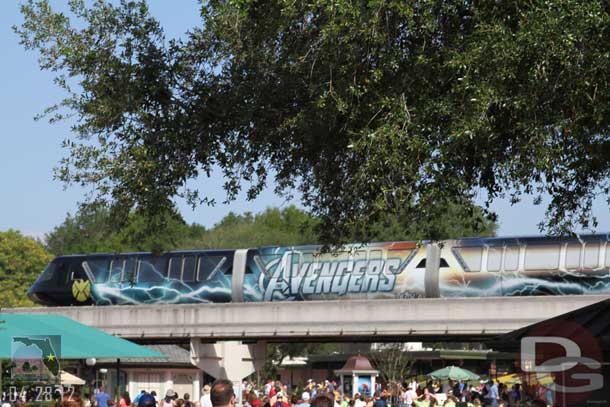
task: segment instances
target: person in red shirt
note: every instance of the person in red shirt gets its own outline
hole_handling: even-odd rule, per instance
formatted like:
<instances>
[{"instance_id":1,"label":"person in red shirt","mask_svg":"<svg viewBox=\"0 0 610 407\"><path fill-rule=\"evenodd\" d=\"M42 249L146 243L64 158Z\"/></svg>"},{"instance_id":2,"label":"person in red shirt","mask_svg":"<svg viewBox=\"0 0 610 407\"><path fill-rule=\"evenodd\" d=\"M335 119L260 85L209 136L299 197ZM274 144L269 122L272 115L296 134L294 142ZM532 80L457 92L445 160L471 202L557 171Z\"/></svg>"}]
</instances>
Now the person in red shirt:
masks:
<instances>
[{"instance_id":1,"label":"person in red shirt","mask_svg":"<svg viewBox=\"0 0 610 407\"><path fill-rule=\"evenodd\" d=\"M131 400L128 392L124 392L121 397L120 400L120 407L130 407L131 405Z\"/></svg>"}]
</instances>

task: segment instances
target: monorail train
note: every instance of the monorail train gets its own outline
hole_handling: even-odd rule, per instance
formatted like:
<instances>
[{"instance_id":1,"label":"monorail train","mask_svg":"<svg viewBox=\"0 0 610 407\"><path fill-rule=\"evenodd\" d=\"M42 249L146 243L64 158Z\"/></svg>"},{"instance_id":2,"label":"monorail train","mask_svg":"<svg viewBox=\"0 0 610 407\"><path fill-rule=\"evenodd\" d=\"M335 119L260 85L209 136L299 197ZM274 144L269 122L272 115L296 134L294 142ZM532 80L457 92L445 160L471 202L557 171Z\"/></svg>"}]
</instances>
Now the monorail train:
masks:
<instances>
[{"instance_id":1,"label":"monorail train","mask_svg":"<svg viewBox=\"0 0 610 407\"><path fill-rule=\"evenodd\" d=\"M254 249L224 250L171 251L158 256L149 253L92 254L56 257L46 268L28 291L28 296L35 302L45 305L88 305L272 301L340 299L414 298L593 294L610 293L610 234L558 238L538 237L486 238L467 238L440 242L440 267L426 267L427 243L397 242L348 245L338 252L320 253L320 246L269 247Z\"/></svg>"}]
</instances>

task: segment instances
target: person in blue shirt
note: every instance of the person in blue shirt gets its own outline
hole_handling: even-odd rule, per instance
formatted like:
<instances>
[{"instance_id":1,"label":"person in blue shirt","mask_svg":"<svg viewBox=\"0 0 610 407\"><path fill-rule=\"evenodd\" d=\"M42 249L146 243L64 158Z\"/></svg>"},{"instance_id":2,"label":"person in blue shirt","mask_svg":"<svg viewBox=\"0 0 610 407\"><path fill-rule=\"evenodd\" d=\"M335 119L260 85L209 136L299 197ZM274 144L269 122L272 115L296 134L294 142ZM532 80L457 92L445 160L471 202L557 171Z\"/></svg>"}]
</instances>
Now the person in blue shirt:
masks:
<instances>
[{"instance_id":1,"label":"person in blue shirt","mask_svg":"<svg viewBox=\"0 0 610 407\"><path fill-rule=\"evenodd\" d=\"M133 403L137 405L142 395L146 394L146 390L141 390L141 392L133 399Z\"/></svg>"},{"instance_id":2,"label":"person in blue shirt","mask_svg":"<svg viewBox=\"0 0 610 407\"><path fill-rule=\"evenodd\" d=\"M155 407L156 405L156 401L153 395L152 394L144 393L146 394L142 394L138 402L137 406L140 407Z\"/></svg>"},{"instance_id":3,"label":"person in blue shirt","mask_svg":"<svg viewBox=\"0 0 610 407\"><path fill-rule=\"evenodd\" d=\"M461 398L461 397L464 392L465 386L465 384L461 379L458 383L458 391L456 395L457 396ZM455 390L454 393L456 393Z\"/></svg>"},{"instance_id":4,"label":"person in blue shirt","mask_svg":"<svg viewBox=\"0 0 610 407\"><path fill-rule=\"evenodd\" d=\"M376 394L375 392L373 406L376 407L387 407L387 402L385 399L385 394L380 394L378 391Z\"/></svg>"},{"instance_id":5,"label":"person in blue shirt","mask_svg":"<svg viewBox=\"0 0 610 407\"><path fill-rule=\"evenodd\" d=\"M545 398L546 396L547 405L552 406L554 402L553 392L554 388L554 383L551 383L546 389Z\"/></svg>"},{"instance_id":6,"label":"person in blue shirt","mask_svg":"<svg viewBox=\"0 0 610 407\"><path fill-rule=\"evenodd\" d=\"M495 407L498 405L499 393L498 387L494 382L490 380L490 384L491 386L489 390L489 394L490 403L491 407Z\"/></svg>"},{"instance_id":7,"label":"person in blue shirt","mask_svg":"<svg viewBox=\"0 0 610 407\"><path fill-rule=\"evenodd\" d=\"M97 407L108 407L108 401L110 400L110 396L106 393L105 392L103 387L100 387L98 392L95 397Z\"/></svg>"}]
</instances>

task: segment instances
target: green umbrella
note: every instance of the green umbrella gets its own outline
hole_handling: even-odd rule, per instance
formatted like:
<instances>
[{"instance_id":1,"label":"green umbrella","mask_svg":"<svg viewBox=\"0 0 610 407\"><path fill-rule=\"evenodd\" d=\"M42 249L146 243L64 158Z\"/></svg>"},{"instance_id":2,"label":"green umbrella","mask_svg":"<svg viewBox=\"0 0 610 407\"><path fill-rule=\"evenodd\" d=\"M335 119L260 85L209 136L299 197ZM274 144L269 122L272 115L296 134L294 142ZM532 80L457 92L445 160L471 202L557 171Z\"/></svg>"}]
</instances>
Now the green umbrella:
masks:
<instances>
[{"instance_id":1,"label":"green umbrella","mask_svg":"<svg viewBox=\"0 0 610 407\"><path fill-rule=\"evenodd\" d=\"M454 366L449 366L432 372L426 375L435 379L444 380L448 379L455 380L461 380L465 381L476 380L480 377L471 371Z\"/></svg>"},{"instance_id":2,"label":"green umbrella","mask_svg":"<svg viewBox=\"0 0 610 407\"><path fill-rule=\"evenodd\" d=\"M61 359L110 358L116 359L121 358L148 358L153 357L162 358L166 356L150 349L136 344L121 338L113 336L94 328L81 324L66 317L57 315L31 314L0 314L0 359L10 359L12 355L12 349L15 338L25 338L19 340L29 345L33 343L33 338L38 337L38 341L42 343L39 337L51 336L60 338L60 349L55 351Z\"/></svg>"}]
</instances>

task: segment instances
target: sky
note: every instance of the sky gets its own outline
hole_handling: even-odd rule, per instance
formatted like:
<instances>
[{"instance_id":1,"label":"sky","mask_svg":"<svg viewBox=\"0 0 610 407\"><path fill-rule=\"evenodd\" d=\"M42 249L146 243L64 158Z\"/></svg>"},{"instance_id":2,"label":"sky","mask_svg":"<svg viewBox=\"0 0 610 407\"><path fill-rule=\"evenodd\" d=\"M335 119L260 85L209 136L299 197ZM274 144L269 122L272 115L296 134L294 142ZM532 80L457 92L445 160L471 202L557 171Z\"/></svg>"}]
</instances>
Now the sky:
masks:
<instances>
[{"instance_id":1,"label":"sky","mask_svg":"<svg viewBox=\"0 0 610 407\"><path fill-rule=\"evenodd\" d=\"M45 120L35 121L33 117L61 99L63 94L52 82L52 74L39 70L35 51L24 51L11 27L22 22L18 1L4 0L0 2L0 76L2 83L0 90L0 163L0 230L17 229L28 235L42 237L65 219L67 213L75 213L78 202L83 201L85 191L75 186L66 187L58 181L53 179L53 169L67 152L61 148L62 141L70 136L70 129L66 123L50 124ZM289 202L273 193L271 184L255 201L248 201L243 197L228 205L218 204L214 207L203 206L193 210L183 202L179 201L178 206L186 222L195 222L211 227L229 212L241 213L248 211L256 213L272 206L282 207L292 203L299 205L298 199ZM522 203L512 206L506 201L495 202L493 208L499 215L499 236L540 234L537 225L544 217L544 207L533 205L532 200L526 198ZM163 25L167 38L177 38L200 22L197 0L184 0L177 2L161 0L150 0L151 12ZM215 174L209 179L198 179L194 185L199 185L219 201L223 201L222 178L221 174ZM603 199L596 201L595 213L600 223L596 231L610 232L610 212ZM66 1L51 0L51 4L60 9L65 8Z\"/></svg>"}]
</instances>

